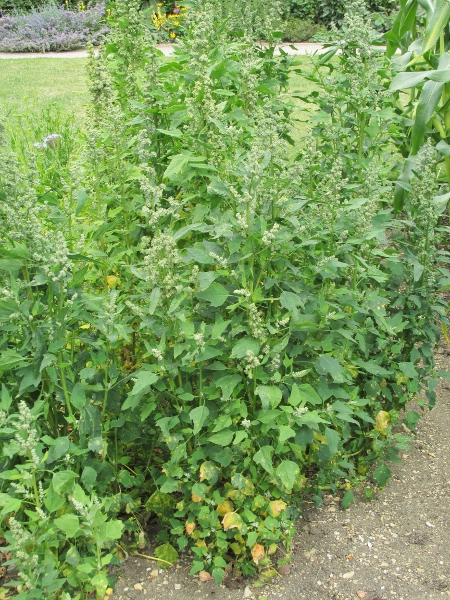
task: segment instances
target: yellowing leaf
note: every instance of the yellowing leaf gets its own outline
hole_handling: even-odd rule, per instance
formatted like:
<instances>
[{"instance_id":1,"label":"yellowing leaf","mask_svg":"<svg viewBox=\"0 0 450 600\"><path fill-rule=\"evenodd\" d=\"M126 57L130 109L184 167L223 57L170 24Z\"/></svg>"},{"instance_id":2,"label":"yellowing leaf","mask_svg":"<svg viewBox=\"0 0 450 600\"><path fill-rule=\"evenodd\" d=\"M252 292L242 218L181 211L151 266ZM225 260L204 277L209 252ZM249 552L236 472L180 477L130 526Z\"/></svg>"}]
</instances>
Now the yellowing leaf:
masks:
<instances>
[{"instance_id":1,"label":"yellowing leaf","mask_svg":"<svg viewBox=\"0 0 450 600\"><path fill-rule=\"evenodd\" d=\"M161 560L159 562L161 567L166 569L173 565L176 561L178 557L178 553L174 547L170 543L166 543L157 547L154 552L155 556Z\"/></svg>"},{"instance_id":2,"label":"yellowing leaf","mask_svg":"<svg viewBox=\"0 0 450 600\"><path fill-rule=\"evenodd\" d=\"M224 516L228 513L232 512L234 507L233 506L231 502L224 500L226 501L221 502L217 507L217 511L219 515L220 516Z\"/></svg>"},{"instance_id":3,"label":"yellowing leaf","mask_svg":"<svg viewBox=\"0 0 450 600\"><path fill-rule=\"evenodd\" d=\"M259 563L259 561L265 557L265 550L263 546L259 544L257 544L253 547L252 551L252 555L253 561L257 566Z\"/></svg>"},{"instance_id":4,"label":"yellowing leaf","mask_svg":"<svg viewBox=\"0 0 450 600\"><path fill-rule=\"evenodd\" d=\"M228 531L229 529L236 528L241 531L243 524L242 519L238 513L234 512L228 512L224 517L222 524L224 531Z\"/></svg>"},{"instance_id":5,"label":"yellowing leaf","mask_svg":"<svg viewBox=\"0 0 450 600\"><path fill-rule=\"evenodd\" d=\"M203 570L204 571L200 571L199 576L199 580L202 582L207 582L213 580L213 577L207 572Z\"/></svg>"},{"instance_id":6,"label":"yellowing leaf","mask_svg":"<svg viewBox=\"0 0 450 600\"><path fill-rule=\"evenodd\" d=\"M113 275L110 275L106 277L107 286L111 289L115 289L120 282L119 278L118 277Z\"/></svg>"},{"instance_id":7,"label":"yellowing leaf","mask_svg":"<svg viewBox=\"0 0 450 600\"><path fill-rule=\"evenodd\" d=\"M284 501L280 500L274 500L276 501L271 501L269 504L269 512L272 517L278 517L281 512L285 510L287 505Z\"/></svg>"},{"instance_id":8,"label":"yellowing leaf","mask_svg":"<svg viewBox=\"0 0 450 600\"><path fill-rule=\"evenodd\" d=\"M200 483L205 479L213 486L217 481L220 473L220 469L213 463L208 461L201 465L200 470Z\"/></svg>"},{"instance_id":9,"label":"yellowing leaf","mask_svg":"<svg viewBox=\"0 0 450 600\"><path fill-rule=\"evenodd\" d=\"M196 503L200 503L204 500L204 496L200 497L198 496L194 493L192 493L192 501Z\"/></svg>"},{"instance_id":10,"label":"yellowing leaf","mask_svg":"<svg viewBox=\"0 0 450 600\"><path fill-rule=\"evenodd\" d=\"M195 529L196 526L194 522L187 522L185 526L185 528L187 535L191 535Z\"/></svg>"},{"instance_id":11,"label":"yellowing leaf","mask_svg":"<svg viewBox=\"0 0 450 600\"><path fill-rule=\"evenodd\" d=\"M388 424L389 426L390 420L390 415L388 412L384 411L380 411L376 416L375 420L376 422L374 429L378 431L384 435L386 435Z\"/></svg>"},{"instance_id":12,"label":"yellowing leaf","mask_svg":"<svg viewBox=\"0 0 450 600\"><path fill-rule=\"evenodd\" d=\"M269 555L274 555L276 552L278 548L277 544L276 543L272 543L269 547L268 552Z\"/></svg>"}]
</instances>

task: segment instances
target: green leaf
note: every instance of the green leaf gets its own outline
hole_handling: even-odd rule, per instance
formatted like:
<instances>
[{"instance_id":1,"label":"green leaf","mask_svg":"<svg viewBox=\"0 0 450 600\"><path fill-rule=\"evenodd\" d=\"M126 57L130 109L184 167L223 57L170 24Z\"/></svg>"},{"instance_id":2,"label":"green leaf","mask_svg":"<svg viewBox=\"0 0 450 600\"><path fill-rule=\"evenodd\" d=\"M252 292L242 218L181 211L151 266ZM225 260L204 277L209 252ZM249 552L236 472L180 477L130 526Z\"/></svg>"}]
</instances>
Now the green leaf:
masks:
<instances>
[{"instance_id":1,"label":"green leaf","mask_svg":"<svg viewBox=\"0 0 450 600\"><path fill-rule=\"evenodd\" d=\"M149 306L148 311L150 315L153 315L155 311L159 301L161 294L161 289L157 287L152 290L152 291L150 295L149 302Z\"/></svg>"},{"instance_id":2,"label":"green leaf","mask_svg":"<svg viewBox=\"0 0 450 600\"><path fill-rule=\"evenodd\" d=\"M425 135L427 125L432 117L441 97L444 87L443 83L432 81L427 81L424 85L421 92L417 106L415 118L411 134L411 154L413 155L417 154Z\"/></svg>"},{"instance_id":3,"label":"green leaf","mask_svg":"<svg viewBox=\"0 0 450 600\"><path fill-rule=\"evenodd\" d=\"M209 302L212 306L217 307L222 306L227 299L229 294L225 287L219 283L214 283L205 290L197 292L197 297L202 300Z\"/></svg>"},{"instance_id":4,"label":"green leaf","mask_svg":"<svg viewBox=\"0 0 450 600\"><path fill-rule=\"evenodd\" d=\"M298 385L294 383L291 390L291 395L288 401L291 405L295 407L301 404L305 405L306 404L318 405L323 403L322 399L314 388L309 384L304 384Z\"/></svg>"},{"instance_id":5,"label":"green leaf","mask_svg":"<svg viewBox=\"0 0 450 600\"><path fill-rule=\"evenodd\" d=\"M304 302L301 297L299 297L296 293L283 291L280 296L280 302L281 306L285 308L289 311L295 311L299 306L303 306Z\"/></svg>"},{"instance_id":6,"label":"green leaf","mask_svg":"<svg viewBox=\"0 0 450 600\"><path fill-rule=\"evenodd\" d=\"M62 437L57 439L53 445L50 448L46 462L49 464L57 460L68 453L70 443L68 437Z\"/></svg>"},{"instance_id":7,"label":"green leaf","mask_svg":"<svg viewBox=\"0 0 450 600\"><path fill-rule=\"evenodd\" d=\"M299 466L295 462L287 460L283 460L277 468L275 472L285 487L288 491L288 492L292 491L295 481L298 476L300 471Z\"/></svg>"},{"instance_id":8,"label":"green leaf","mask_svg":"<svg viewBox=\"0 0 450 600\"><path fill-rule=\"evenodd\" d=\"M136 376L136 380L130 395L136 395L146 390L158 380L157 374L147 371L139 371Z\"/></svg>"},{"instance_id":9,"label":"green leaf","mask_svg":"<svg viewBox=\"0 0 450 600\"><path fill-rule=\"evenodd\" d=\"M415 368L413 363L409 362L399 362L398 365L401 371L410 378L412 379L416 379L419 377L418 373Z\"/></svg>"},{"instance_id":10,"label":"green leaf","mask_svg":"<svg viewBox=\"0 0 450 600\"><path fill-rule=\"evenodd\" d=\"M44 504L47 509L50 513L58 511L66 502L65 498L59 494L55 490L51 484L46 491L46 495L44 500Z\"/></svg>"},{"instance_id":11,"label":"green leaf","mask_svg":"<svg viewBox=\"0 0 450 600\"><path fill-rule=\"evenodd\" d=\"M374 470L373 475L373 479L375 480L379 487L383 488L386 484L389 479L392 475L392 473L385 463L381 462L379 466Z\"/></svg>"},{"instance_id":12,"label":"green leaf","mask_svg":"<svg viewBox=\"0 0 450 600\"><path fill-rule=\"evenodd\" d=\"M77 190L75 194L75 195L77 199L77 205L75 211L75 216L79 216L87 202L88 196L85 190Z\"/></svg>"},{"instance_id":13,"label":"green leaf","mask_svg":"<svg viewBox=\"0 0 450 600\"><path fill-rule=\"evenodd\" d=\"M388 58L392 57L399 46L404 35L410 30L414 23L418 7L417 0L409 0L398 13L395 19L391 30L384 35L383 37L388 40L387 50L386 53Z\"/></svg>"},{"instance_id":14,"label":"green leaf","mask_svg":"<svg viewBox=\"0 0 450 600\"><path fill-rule=\"evenodd\" d=\"M248 352L252 352L256 356L259 354L260 346L259 342L255 339L251 337L246 337L239 339L233 347L231 354L231 358L244 358Z\"/></svg>"},{"instance_id":15,"label":"green leaf","mask_svg":"<svg viewBox=\"0 0 450 600\"><path fill-rule=\"evenodd\" d=\"M212 271L207 271L209 272L200 273L198 274L199 284L199 290L202 292L206 290L210 287L217 277L218 275L217 273Z\"/></svg>"},{"instance_id":16,"label":"green leaf","mask_svg":"<svg viewBox=\"0 0 450 600\"><path fill-rule=\"evenodd\" d=\"M223 400L229 400L230 397L235 387L240 383L241 383L242 379L241 375L235 374L237 375L225 375L219 379L215 382L217 387L219 387L222 391L222 396Z\"/></svg>"},{"instance_id":17,"label":"green leaf","mask_svg":"<svg viewBox=\"0 0 450 600\"><path fill-rule=\"evenodd\" d=\"M20 510L23 501L19 498L14 498L8 494L4 493L0 493L0 506L3 507L0 514L5 515L10 513L17 512Z\"/></svg>"},{"instance_id":18,"label":"green leaf","mask_svg":"<svg viewBox=\"0 0 450 600\"><path fill-rule=\"evenodd\" d=\"M99 453L103 450L104 446L104 441L102 436L94 436L96 437L91 437L88 442L88 449L92 451L92 452Z\"/></svg>"},{"instance_id":19,"label":"green leaf","mask_svg":"<svg viewBox=\"0 0 450 600\"><path fill-rule=\"evenodd\" d=\"M282 443L288 439L295 437L296 433L291 427L283 425L279 427L279 439L280 443Z\"/></svg>"},{"instance_id":20,"label":"green leaf","mask_svg":"<svg viewBox=\"0 0 450 600\"><path fill-rule=\"evenodd\" d=\"M3 411L8 412L10 407L12 403L12 397L9 393L7 387L3 384L2 384L0 400L0 407Z\"/></svg>"},{"instance_id":21,"label":"green leaf","mask_svg":"<svg viewBox=\"0 0 450 600\"><path fill-rule=\"evenodd\" d=\"M190 154L179 154L171 157L171 160L166 170L163 175L163 179L171 179L180 174L187 169L191 156Z\"/></svg>"},{"instance_id":22,"label":"green leaf","mask_svg":"<svg viewBox=\"0 0 450 600\"><path fill-rule=\"evenodd\" d=\"M354 363L369 373L375 375L384 376L389 376L392 372L385 369L373 361L354 360Z\"/></svg>"},{"instance_id":23,"label":"green leaf","mask_svg":"<svg viewBox=\"0 0 450 600\"><path fill-rule=\"evenodd\" d=\"M177 491L179 486L179 485L178 481L170 477L168 477L165 482L161 485L160 492L163 494L169 494Z\"/></svg>"},{"instance_id":24,"label":"green leaf","mask_svg":"<svg viewBox=\"0 0 450 600\"><path fill-rule=\"evenodd\" d=\"M397 74L392 81L389 89L393 91L401 89L407 89L416 86L434 72L430 70L429 71L409 72L402 72Z\"/></svg>"},{"instance_id":25,"label":"green leaf","mask_svg":"<svg viewBox=\"0 0 450 600\"><path fill-rule=\"evenodd\" d=\"M84 389L81 383L76 383L73 387L70 400L72 405L78 410L82 409L86 403L86 397Z\"/></svg>"},{"instance_id":26,"label":"green leaf","mask_svg":"<svg viewBox=\"0 0 450 600\"><path fill-rule=\"evenodd\" d=\"M354 502L355 498L354 493L351 491L347 491L344 495L342 499L341 505L344 510L348 508Z\"/></svg>"},{"instance_id":27,"label":"green leaf","mask_svg":"<svg viewBox=\"0 0 450 600\"><path fill-rule=\"evenodd\" d=\"M20 354L13 350L6 350L0 354L0 374L6 371L27 365L27 359Z\"/></svg>"},{"instance_id":28,"label":"green leaf","mask_svg":"<svg viewBox=\"0 0 450 600\"><path fill-rule=\"evenodd\" d=\"M183 134L179 129L166 130L164 129L156 129L156 131L157 131L171 137L180 138L182 138Z\"/></svg>"},{"instance_id":29,"label":"green leaf","mask_svg":"<svg viewBox=\"0 0 450 600\"><path fill-rule=\"evenodd\" d=\"M266 471L270 474L274 473L273 472L272 459L273 447L267 445L262 447L254 454L253 458L254 462L258 464Z\"/></svg>"},{"instance_id":30,"label":"green leaf","mask_svg":"<svg viewBox=\"0 0 450 600\"><path fill-rule=\"evenodd\" d=\"M138 405L139 401L138 395L148 390L154 383L158 381L158 377L155 373L148 371L141 371L136 374L136 380L132 390L129 394L122 407L122 410L126 410L129 408L134 409Z\"/></svg>"},{"instance_id":31,"label":"green leaf","mask_svg":"<svg viewBox=\"0 0 450 600\"><path fill-rule=\"evenodd\" d=\"M124 523L119 520L111 520L104 523L100 527L98 535L102 542L109 542L121 539L124 527Z\"/></svg>"},{"instance_id":32,"label":"green leaf","mask_svg":"<svg viewBox=\"0 0 450 600\"><path fill-rule=\"evenodd\" d=\"M322 375L326 375L330 374L334 382L339 383L344 383L346 380L343 373L342 368L338 360L330 356L326 355L321 355L318 360L315 361L314 365L318 373Z\"/></svg>"},{"instance_id":33,"label":"green leaf","mask_svg":"<svg viewBox=\"0 0 450 600\"><path fill-rule=\"evenodd\" d=\"M255 394L260 397L263 410L267 410L270 408L275 409L280 403L282 399L282 393L281 389L275 386L264 386L260 385L255 389Z\"/></svg>"},{"instance_id":34,"label":"green leaf","mask_svg":"<svg viewBox=\"0 0 450 600\"><path fill-rule=\"evenodd\" d=\"M209 409L205 406L200 406L191 410L189 414L190 419L193 421L194 425L193 431L194 435L197 435L201 429L209 414Z\"/></svg>"},{"instance_id":35,"label":"green leaf","mask_svg":"<svg viewBox=\"0 0 450 600\"><path fill-rule=\"evenodd\" d=\"M209 439L210 442L221 446L229 446L231 443L235 432L226 429L218 433L212 435Z\"/></svg>"},{"instance_id":36,"label":"green leaf","mask_svg":"<svg viewBox=\"0 0 450 600\"><path fill-rule=\"evenodd\" d=\"M421 52L422 55L432 48L439 38L445 31L448 25L450 18L450 2L447 0L437 0L435 9L431 15L425 30Z\"/></svg>"},{"instance_id":37,"label":"green leaf","mask_svg":"<svg viewBox=\"0 0 450 600\"><path fill-rule=\"evenodd\" d=\"M334 456L338 451L340 439L341 439L339 435L335 430L326 427L325 432L325 436L331 456Z\"/></svg>"},{"instance_id":38,"label":"green leaf","mask_svg":"<svg viewBox=\"0 0 450 600\"><path fill-rule=\"evenodd\" d=\"M90 491L95 483L97 478L97 472L92 467L86 466L83 470L81 476L81 481L86 488Z\"/></svg>"},{"instance_id":39,"label":"green leaf","mask_svg":"<svg viewBox=\"0 0 450 600\"><path fill-rule=\"evenodd\" d=\"M59 494L70 491L72 490L74 480L79 476L72 471L68 470L69 471L64 471L58 472L53 475L52 482L53 487L55 492Z\"/></svg>"},{"instance_id":40,"label":"green leaf","mask_svg":"<svg viewBox=\"0 0 450 600\"><path fill-rule=\"evenodd\" d=\"M168 568L176 562L178 558L178 553L174 547L168 542L164 544L155 548L155 556L165 562L159 562L159 566L166 569Z\"/></svg>"},{"instance_id":41,"label":"green leaf","mask_svg":"<svg viewBox=\"0 0 450 600\"><path fill-rule=\"evenodd\" d=\"M54 520L54 524L68 537L74 537L80 528L79 518L73 514L66 514Z\"/></svg>"}]
</instances>

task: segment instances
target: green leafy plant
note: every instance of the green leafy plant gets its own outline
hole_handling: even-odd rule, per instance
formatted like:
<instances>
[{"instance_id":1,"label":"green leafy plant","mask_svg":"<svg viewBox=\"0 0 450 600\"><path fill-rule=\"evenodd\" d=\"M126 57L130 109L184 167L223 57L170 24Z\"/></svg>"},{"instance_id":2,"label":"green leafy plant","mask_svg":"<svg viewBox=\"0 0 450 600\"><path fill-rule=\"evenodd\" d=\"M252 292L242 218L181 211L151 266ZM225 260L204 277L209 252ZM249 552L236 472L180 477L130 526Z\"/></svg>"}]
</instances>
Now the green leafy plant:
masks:
<instances>
[{"instance_id":1,"label":"green leafy plant","mask_svg":"<svg viewBox=\"0 0 450 600\"><path fill-rule=\"evenodd\" d=\"M398 72L391 85L391 91L410 90L409 95L399 94L398 102L401 112L410 131L409 141L401 146L402 152L407 159L396 189L395 206L398 211L403 207L405 194L409 189L409 183L417 164L415 157L428 137L433 139L440 154L444 165L443 180L448 182L450 177L450 155L449 150L450 114L448 106L450 80L449 71L450 63L448 55L448 30L450 15L450 5L444 0L435 3L404 0L391 30L384 36L388 43L387 54L390 58L400 48L402 56L395 60ZM419 17L423 17L423 24L419 26Z\"/></svg>"},{"instance_id":2,"label":"green leafy plant","mask_svg":"<svg viewBox=\"0 0 450 600\"><path fill-rule=\"evenodd\" d=\"M317 38L317 36L323 36L326 40L329 34L326 28L311 21L291 17L284 21L283 28L283 41L296 42L301 42L310 41Z\"/></svg>"},{"instance_id":3,"label":"green leafy plant","mask_svg":"<svg viewBox=\"0 0 450 600\"><path fill-rule=\"evenodd\" d=\"M304 496L320 504L324 490L342 494L343 508L350 506L357 486L367 486L367 478L384 487L391 473L388 465L411 439L392 431L401 418L413 430L418 412L400 413L424 391L430 407L434 405L436 378L433 355L445 309L436 292L448 280L445 270L437 267L442 230L436 226L445 204L435 176L433 148L427 146L421 154L404 220L396 217L392 208L392 136L403 133L388 86L390 72L381 55L373 51L364 6L355 1L334 46L310 74L321 91L308 99L318 104L313 130L292 161L290 109L283 94L289 80L289 56L275 57L274 43L259 47L253 13L245 20L241 5L200 1L190 5L187 30L171 61L165 60L150 40L136 1L117 0L108 43L88 61L92 104L87 112L84 146L75 166L66 163L52 203L45 200L45 173L56 148L31 148L38 158L48 151L47 163L30 160L28 168L5 146L0 155L0 316L1 430L1 525L20 570L21 598L103 595L111 583L106 570L124 551L145 543L145 522L156 514L161 524L153 557L168 568L186 548L193 552L192 574L206 569L220 583L233 570L268 581L276 572L273 563L277 547L283 546L288 556Z\"/></svg>"}]
</instances>

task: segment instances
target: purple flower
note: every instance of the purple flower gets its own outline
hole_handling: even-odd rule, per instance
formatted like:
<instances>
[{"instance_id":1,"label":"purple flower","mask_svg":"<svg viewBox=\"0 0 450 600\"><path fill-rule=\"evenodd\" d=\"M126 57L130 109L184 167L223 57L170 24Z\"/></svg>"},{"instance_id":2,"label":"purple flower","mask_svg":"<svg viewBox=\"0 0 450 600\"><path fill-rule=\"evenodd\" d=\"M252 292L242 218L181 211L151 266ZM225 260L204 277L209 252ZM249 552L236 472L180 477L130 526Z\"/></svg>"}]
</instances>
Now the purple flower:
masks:
<instances>
[{"instance_id":1,"label":"purple flower","mask_svg":"<svg viewBox=\"0 0 450 600\"><path fill-rule=\"evenodd\" d=\"M84 47L89 41L97 45L109 30L104 22L105 5L103 1L83 11L71 11L61 7L51 5L22 14L18 13L4 16L0 22L0 52L41 52L63 50L71 50Z\"/></svg>"},{"instance_id":2,"label":"purple flower","mask_svg":"<svg viewBox=\"0 0 450 600\"><path fill-rule=\"evenodd\" d=\"M51 148L55 148L58 146L59 140L63 137L59 134L54 133L49 135L41 142L35 142L33 146L39 149L46 149L47 147Z\"/></svg>"}]
</instances>

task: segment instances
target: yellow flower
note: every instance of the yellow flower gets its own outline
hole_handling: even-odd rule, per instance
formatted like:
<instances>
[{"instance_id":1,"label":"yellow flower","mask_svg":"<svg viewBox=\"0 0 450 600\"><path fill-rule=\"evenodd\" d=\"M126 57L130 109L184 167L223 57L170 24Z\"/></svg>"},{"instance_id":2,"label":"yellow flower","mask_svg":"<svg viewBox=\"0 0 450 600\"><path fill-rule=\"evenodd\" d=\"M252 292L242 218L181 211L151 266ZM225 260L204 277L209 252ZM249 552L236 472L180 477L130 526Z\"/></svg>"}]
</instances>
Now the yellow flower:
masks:
<instances>
[{"instance_id":1,"label":"yellow flower","mask_svg":"<svg viewBox=\"0 0 450 600\"><path fill-rule=\"evenodd\" d=\"M179 25L179 21L174 21L175 26L176 25Z\"/></svg>"},{"instance_id":2,"label":"yellow flower","mask_svg":"<svg viewBox=\"0 0 450 600\"><path fill-rule=\"evenodd\" d=\"M171 32L170 35L171 38L175 38L176 36L177 35L173 32Z\"/></svg>"}]
</instances>

